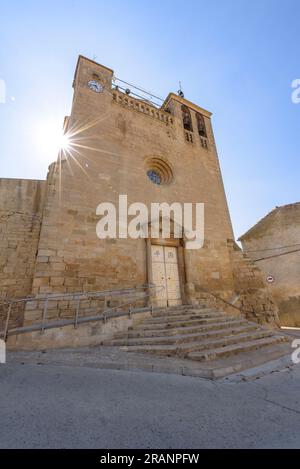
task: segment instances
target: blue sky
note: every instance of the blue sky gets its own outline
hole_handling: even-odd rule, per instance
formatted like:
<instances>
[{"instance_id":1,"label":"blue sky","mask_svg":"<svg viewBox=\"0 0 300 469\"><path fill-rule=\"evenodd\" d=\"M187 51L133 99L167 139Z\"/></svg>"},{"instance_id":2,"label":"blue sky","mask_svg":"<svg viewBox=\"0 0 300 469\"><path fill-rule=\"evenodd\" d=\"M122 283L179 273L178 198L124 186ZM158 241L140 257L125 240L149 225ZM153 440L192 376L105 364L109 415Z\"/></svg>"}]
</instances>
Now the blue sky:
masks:
<instances>
[{"instance_id":1,"label":"blue sky","mask_svg":"<svg viewBox=\"0 0 300 469\"><path fill-rule=\"evenodd\" d=\"M299 184L300 168L299 149L300 105L293 104L291 97L293 80L300 77L299 44L300 0L205 0L184 1L170 0L115 0L111 2L101 0L77 1L12 1L0 0L0 78L6 82L6 104L0 104L0 177L45 179L48 165L57 157L51 153L51 142L40 139L48 127L60 126L65 115L69 115L72 96L72 81L78 54L82 54L114 69L117 76L140 85L163 97L170 91L176 91L181 80L186 98L213 112L213 123L228 201L236 237L240 235L275 206L300 201Z\"/></svg>"}]
</instances>

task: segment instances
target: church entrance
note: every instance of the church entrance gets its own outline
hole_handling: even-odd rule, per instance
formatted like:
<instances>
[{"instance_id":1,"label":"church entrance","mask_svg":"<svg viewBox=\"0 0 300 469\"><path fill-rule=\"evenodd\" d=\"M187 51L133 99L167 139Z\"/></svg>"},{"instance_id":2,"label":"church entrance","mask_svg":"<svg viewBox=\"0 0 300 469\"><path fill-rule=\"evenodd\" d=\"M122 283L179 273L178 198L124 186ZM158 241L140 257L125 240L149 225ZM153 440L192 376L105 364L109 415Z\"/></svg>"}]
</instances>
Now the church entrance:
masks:
<instances>
[{"instance_id":1,"label":"church entrance","mask_svg":"<svg viewBox=\"0 0 300 469\"><path fill-rule=\"evenodd\" d=\"M152 280L155 285L165 287L160 291L156 295L158 306L169 306L180 305L182 304L180 284L178 262L178 247L157 245L151 245L152 276Z\"/></svg>"}]
</instances>

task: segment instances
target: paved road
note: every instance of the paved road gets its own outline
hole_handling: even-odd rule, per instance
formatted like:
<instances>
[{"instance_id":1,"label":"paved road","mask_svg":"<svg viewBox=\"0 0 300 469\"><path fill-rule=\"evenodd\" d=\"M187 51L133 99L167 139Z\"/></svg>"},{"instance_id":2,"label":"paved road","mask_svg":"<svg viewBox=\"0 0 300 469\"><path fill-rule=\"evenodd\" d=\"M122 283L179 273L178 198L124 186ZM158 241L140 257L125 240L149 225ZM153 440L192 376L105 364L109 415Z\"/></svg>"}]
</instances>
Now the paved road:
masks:
<instances>
[{"instance_id":1,"label":"paved road","mask_svg":"<svg viewBox=\"0 0 300 469\"><path fill-rule=\"evenodd\" d=\"M0 448L7 448L191 448L242 447L253 448L300 447L300 365L248 382L235 382L228 380L213 382L207 380L173 375L126 371L103 370L94 368L52 365L22 364L13 363L0 366L0 386L1 392L0 415Z\"/></svg>"}]
</instances>

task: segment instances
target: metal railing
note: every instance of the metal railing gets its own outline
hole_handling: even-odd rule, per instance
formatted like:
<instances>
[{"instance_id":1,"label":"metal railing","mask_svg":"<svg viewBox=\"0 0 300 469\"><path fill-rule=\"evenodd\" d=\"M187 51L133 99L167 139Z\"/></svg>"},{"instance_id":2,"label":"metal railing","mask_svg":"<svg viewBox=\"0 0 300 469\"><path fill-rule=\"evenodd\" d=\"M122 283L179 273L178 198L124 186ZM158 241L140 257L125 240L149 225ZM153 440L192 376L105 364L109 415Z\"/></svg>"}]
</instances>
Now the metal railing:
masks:
<instances>
[{"instance_id":1,"label":"metal railing","mask_svg":"<svg viewBox=\"0 0 300 469\"><path fill-rule=\"evenodd\" d=\"M79 324L101 320L105 323L107 319L112 318L135 314L155 309L152 302L153 294L158 292L165 288L164 286L157 286L153 284L146 284L132 288L114 290L110 290L91 292L82 292L58 294L51 294L41 297L35 296L18 299L14 299L3 301L2 304L7 306L7 312L3 331L0 331L0 336L6 341L9 336L16 335L28 332L39 331L43 332L47 329L74 325L75 330ZM30 302L43 303L41 322L26 326L9 328L12 312L15 305L24 305L24 312ZM68 319L49 320L47 317L49 309L49 305L50 301L70 301L76 303L71 305L69 310L74 310L74 314L72 318ZM80 316L82 300L103 300L103 311L95 315L88 315ZM133 308L133 304L149 298L149 304L141 307ZM124 297L127 297L127 301L122 302L112 307L108 307L111 300L120 300ZM94 307L94 311L99 311L99 307ZM91 312L91 308L88 308L88 312Z\"/></svg>"}]
</instances>

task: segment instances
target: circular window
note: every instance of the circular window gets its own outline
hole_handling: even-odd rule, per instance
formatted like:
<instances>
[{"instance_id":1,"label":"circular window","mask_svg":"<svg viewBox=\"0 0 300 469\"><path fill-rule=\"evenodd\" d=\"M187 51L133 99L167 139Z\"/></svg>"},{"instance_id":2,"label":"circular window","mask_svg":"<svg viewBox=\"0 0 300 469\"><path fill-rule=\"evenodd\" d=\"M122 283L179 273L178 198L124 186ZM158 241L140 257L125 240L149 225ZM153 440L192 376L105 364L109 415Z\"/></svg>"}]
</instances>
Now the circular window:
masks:
<instances>
[{"instance_id":1,"label":"circular window","mask_svg":"<svg viewBox=\"0 0 300 469\"><path fill-rule=\"evenodd\" d=\"M154 170L148 170L147 173L148 178L154 183L158 185L162 184L161 183L161 178L159 174Z\"/></svg>"},{"instance_id":2,"label":"circular window","mask_svg":"<svg viewBox=\"0 0 300 469\"><path fill-rule=\"evenodd\" d=\"M172 170L170 164L166 161L160 158L151 158L146 161L146 172L148 177L150 181L157 185L165 185L170 183L173 179L173 175Z\"/></svg>"}]
</instances>

